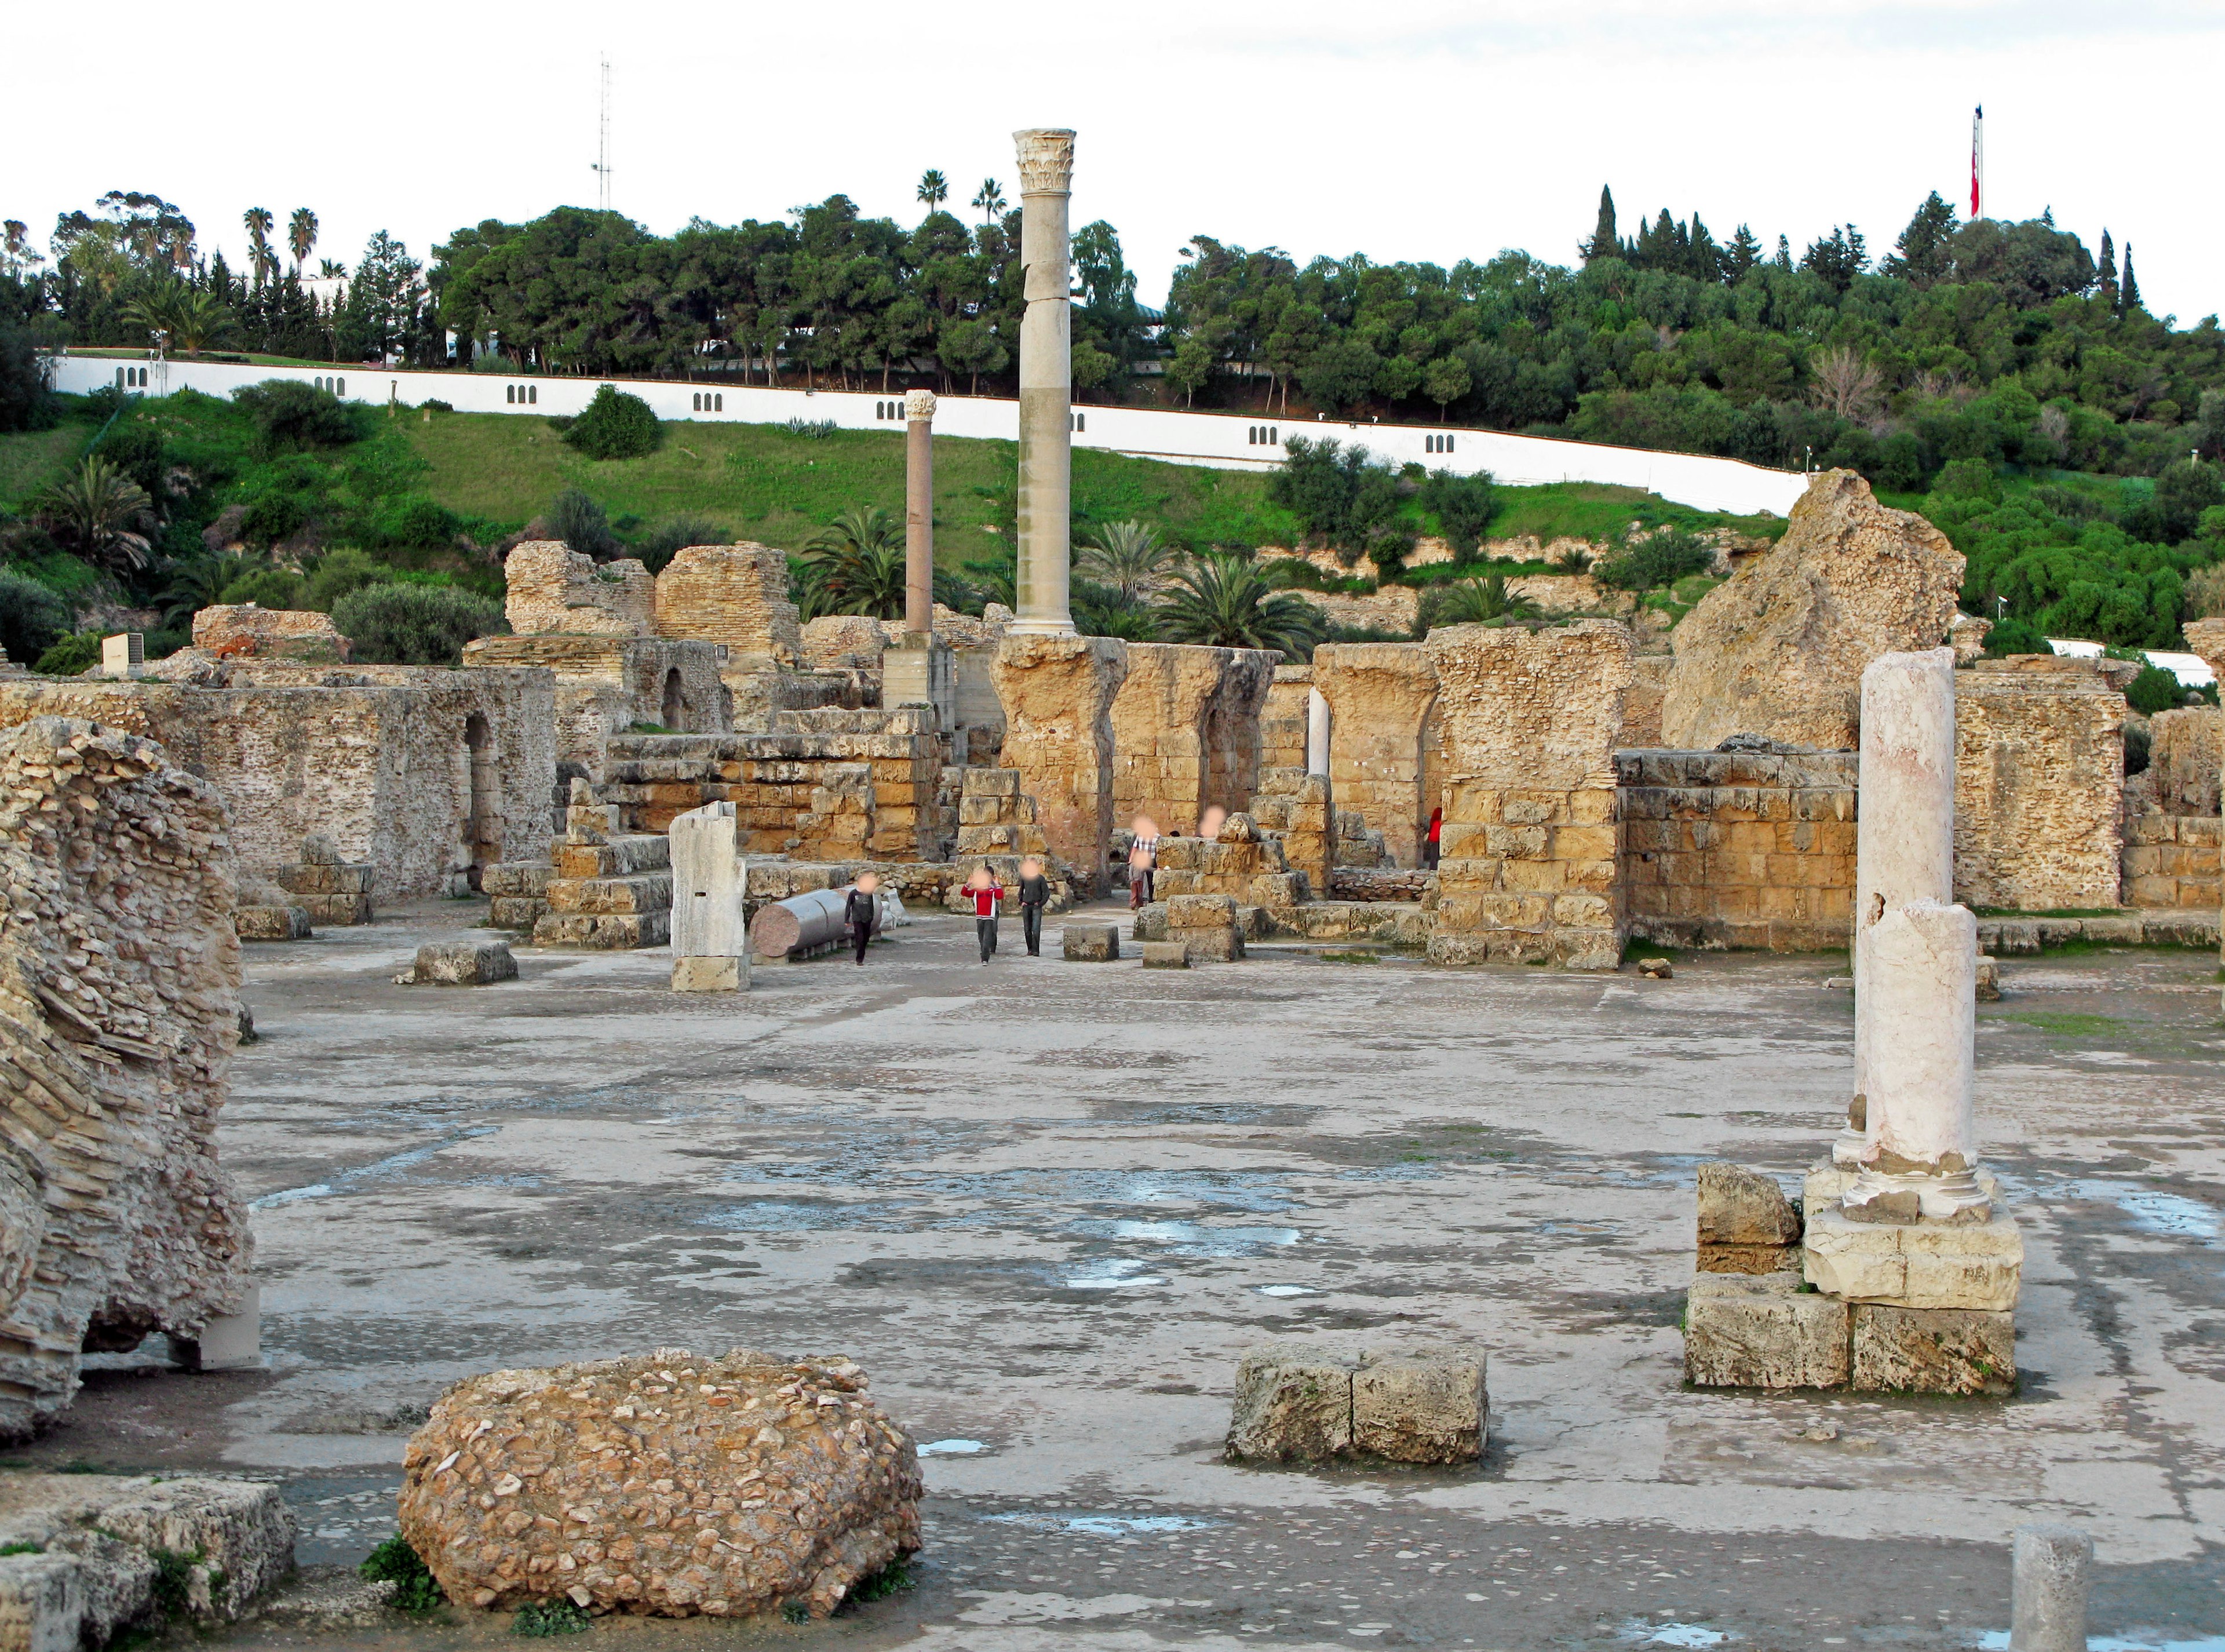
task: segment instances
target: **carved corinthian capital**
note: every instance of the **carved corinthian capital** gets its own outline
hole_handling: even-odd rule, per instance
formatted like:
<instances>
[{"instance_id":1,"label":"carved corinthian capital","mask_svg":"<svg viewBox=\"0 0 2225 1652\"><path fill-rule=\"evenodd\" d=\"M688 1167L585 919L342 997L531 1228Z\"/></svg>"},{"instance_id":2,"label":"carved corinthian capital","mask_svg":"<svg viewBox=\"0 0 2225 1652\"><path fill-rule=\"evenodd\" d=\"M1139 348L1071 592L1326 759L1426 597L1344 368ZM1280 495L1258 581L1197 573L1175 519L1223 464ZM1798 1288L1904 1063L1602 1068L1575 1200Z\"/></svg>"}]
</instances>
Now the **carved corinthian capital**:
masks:
<instances>
[{"instance_id":1,"label":"carved corinthian capital","mask_svg":"<svg viewBox=\"0 0 2225 1652\"><path fill-rule=\"evenodd\" d=\"M1075 132L1068 129L1030 129L1015 133L1022 193L1069 193L1073 167Z\"/></svg>"},{"instance_id":2,"label":"carved corinthian capital","mask_svg":"<svg viewBox=\"0 0 2225 1652\"><path fill-rule=\"evenodd\" d=\"M907 392L904 398L905 417L908 422L929 422L932 421L936 405L936 398L933 393L921 389L913 389Z\"/></svg>"}]
</instances>

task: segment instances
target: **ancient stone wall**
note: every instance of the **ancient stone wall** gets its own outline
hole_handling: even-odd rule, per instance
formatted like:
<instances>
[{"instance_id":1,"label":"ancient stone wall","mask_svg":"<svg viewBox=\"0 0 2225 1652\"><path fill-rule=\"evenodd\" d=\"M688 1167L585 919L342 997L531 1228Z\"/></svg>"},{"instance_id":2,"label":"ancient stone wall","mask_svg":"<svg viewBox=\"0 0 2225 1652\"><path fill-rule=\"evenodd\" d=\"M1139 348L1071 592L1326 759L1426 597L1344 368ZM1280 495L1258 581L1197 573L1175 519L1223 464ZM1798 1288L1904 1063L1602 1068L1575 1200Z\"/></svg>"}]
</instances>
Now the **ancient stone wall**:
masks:
<instances>
[{"instance_id":1,"label":"ancient stone wall","mask_svg":"<svg viewBox=\"0 0 2225 1652\"><path fill-rule=\"evenodd\" d=\"M232 811L229 837L245 875L269 880L299 859L301 841L315 833L328 838L345 860L373 865L377 902L411 900L442 891L453 873L547 853L555 766L555 680L546 672L515 669L479 672L391 666L317 667L244 659L228 662L211 685L19 681L0 682L0 726L53 713L83 718L159 739L178 762L213 785Z\"/></svg>"},{"instance_id":2,"label":"ancient stone wall","mask_svg":"<svg viewBox=\"0 0 2225 1652\"><path fill-rule=\"evenodd\" d=\"M480 638L465 645L462 663L468 668L542 667L555 674L555 746L558 758L591 776L601 776L610 741L641 723L691 733L723 733L732 728L731 698L721 676L726 664L721 646L703 642L637 636L539 634Z\"/></svg>"},{"instance_id":3,"label":"ancient stone wall","mask_svg":"<svg viewBox=\"0 0 2225 1652\"><path fill-rule=\"evenodd\" d=\"M1624 744L1635 750L1663 747L1662 716L1670 674L1674 664L1674 655L1664 654L1635 655L1632 661L1634 680L1625 699Z\"/></svg>"},{"instance_id":4,"label":"ancient stone wall","mask_svg":"<svg viewBox=\"0 0 2225 1652\"><path fill-rule=\"evenodd\" d=\"M237 887L223 799L154 742L84 721L42 716L0 731L0 883L10 894L0 919L0 1434L19 1439L68 1403L77 1387L79 1350L131 1348L154 1330L197 1339L211 1318L239 1311L252 1249L245 1208L218 1161L215 1135L239 1022L239 947L231 923Z\"/></svg>"},{"instance_id":5,"label":"ancient stone wall","mask_svg":"<svg viewBox=\"0 0 2225 1652\"><path fill-rule=\"evenodd\" d=\"M1440 962L1554 961L1572 968L1611 969L1617 965L1625 934L1620 869L1621 842L1613 751L1620 742L1623 699L1632 681L1631 634L1619 621L1588 620L1543 630L1464 625L1434 630L1427 644L1442 695L1446 780L1438 903L1429 955Z\"/></svg>"},{"instance_id":6,"label":"ancient stone wall","mask_svg":"<svg viewBox=\"0 0 2225 1652\"><path fill-rule=\"evenodd\" d=\"M835 614L819 616L802 627L802 657L813 667L878 672L881 668L882 656L891 642L887 629L880 620L865 615Z\"/></svg>"},{"instance_id":7,"label":"ancient stone wall","mask_svg":"<svg viewBox=\"0 0 2225 1652\"><path fill-rule=\"evenodd\" d=\"M675 815L712 801L733 801L745 855L785 855L805 859L938 859L945 848L935 836L939 745L928 713L917 710L775 713L771 732L707 737L623 736L612 742L608 776L593 794L599 802L619 806L621 829L632 832L663 832Z\"/></svg>"},{"instance_id":8,"label":"ancient stone wall","mask_svg":"<svg viewBox=\"0 0 2225 1652\"><path fill-rule=\"evenodd\" d=\"M999 765L1020 771L1022 789L1036 799L1039 823L1053 851L1074 869L1078 889L1091 893L1103 887L1113 819L1114 749L1110 709L1128 671L1126 645L1117 639L1008 635L998 647L992 674L1006 725Z\"/></svg>"},{"instance_id":9,"label":"ancient stone wall","mask_svg":"<svg viewBox=\"0 0 2225 1652\"><path fill-rule=\"evenodd\" d=\"M1306 876L1308 898L1326 899L1331 889L1333 873L1332 840L1334 824L1330 787L1327 776L1308 773L1302 766L1264 768L1251 813L1261 826L1279 835L1288 869Z\"/></svg>"},{"instance_id":10,"label":"ancient stone wall","mask_svg":"<svg viewBox=\"0 0 2225 1652\"><path fill-rule=\"evenodd\" d=\"M1233 812L1246 806L1258 779L1261 708L1271 684L1276 655L1258 651L1160 643L1132 643L1127 646L1128 673L1112 703L1114 820L1124 824L1139 813L1150 815L1166 832L1195 832L1202 809L1214 804Z\"/></svg>"},{"instance_id":11,"label":"ancient stone wall","mask_svg":"<svg viewBox=\"0 0 2225 1652\"><path fill-rule=\"evenodd\" d=\"M637 559L626 559L602 564L557 541L524 541L513 548L504 565L507 588L505 611L512 632L521 636L557 634L609 636L647 636L654 631L657 591L654 579Z\"/></svg>"},{"instance_id":12,"label":"ancient stone wall","mask_svg":"<svg viewBox=\"0 0 2225 1652\"><path fill-rule=\"evenodd\" d=\"M2089 663L2049 655L1986 661L1956 673L1956 765L1954 895L1969 907L2028 910L2110 908L2119 904L2122 869L2123 728L2127 702Z\"/></svg>"},{"instance_id":13,"label":"ancient stone wall","mask_svg":"<svg viewBox=\"0 0 2225 1652\"><path fill-rule=\"evenodd\" d=\"M2221 769L2225 767L2225 716L2214 706L2165 711L2149 718L2151 794L2159 810L2167 814L2207 817L2220 813Z\"/></svg>"},{"instance_id":14,"label":"ancient stone wall","mask_svg":"<svg viewBox=\"0 0 2225 1652\"><path fill-rule=\"evenodd\" d=\"M1817 474L1790 514L1787 530L1772 551L1753 559L1703 598L1671 634L1676 657L1661 715L1664 744L1680 749L1711 749L1739 732L1828 750L1857 748L1860 673L1883 653L1938 647L1954 619L1965 560L1924 517L1878 505L1866 480L1849 470Z\"/></svg>"},{"instance_id":15,"label":"ancient stone wall","mask_svg":"<svg viewBox=\"0 0 2225 1652\"><path fill-rule=\"evenodd\" d=\"M2157 810L2128 813L2124 824L2120 891L2125 905L2146 908L2217 908L2221 903L2221 823L2217 815L2170 814Z\"/></svg>"},{"instance_id":16,"label":"ancient stone wall","mask_svg":"<svg viewBox=\"0 0 2225 1652\"><path fill-rule=\"evenodd\" d=\"M1258 767L1263 780L1267 771L1281 769L1305 769L1309 699L1313 687L1313 668L1309 665L1277 665L1260 715Z\"/></svg>"},{"instance_id":17,"label":"ancient stone wall","mask_svg":"<svg viewBox=\"0 0 2225 1652\"><path fill-rule=\"evenodd\" d=\"M1434 647L1422 643L1321 644L1314 656L1314 685L1330 704L1330 781L1339 809L1355 809L1384 839L1401 867L1418 864L1420 844L1436 800L1425 794L1424 739L1439 689Z\"/></svg>"},{"instance_id":18,"label":"ancient stone wall","mask_svg":"<svg viewBox=\"0 0 2225 1652\"><path fill-rule=\"evenodd\" d=\"M1614 753L1622 827L1621 872L1629 933L1670 946L1810 951L1845 946L1848 940L1854 878L1858 759L1854 753L1791 754L1742 750L1703 752L1626 749Z\"/></svg>"},{"instance_id":19,"label":"ancient stone wall","mask_svg":"<svg viewBox=\"0 0 2225 1652\"><path fill-rule=\"evenodd\" d=\"M252 604L212 605L197 610L193 619L192 646L220 658L264 657L320 663L343 663L349 658L350 641L337 631L328 614L312 611L269 611Z\"/></svg>"},{"instance_id":20,"label":"ancient stone wall","mask_svg":"<svg viewBox=\"0 0 2225 1652\"><path fill-rule=\"evenodd\" d=\"M725 644L733 670L762 671L797 663L802 654L797 610L789 596L786 552L754 542L683 548L655 579L654 628L657 636Z\"/></svg>"}]
</instances>

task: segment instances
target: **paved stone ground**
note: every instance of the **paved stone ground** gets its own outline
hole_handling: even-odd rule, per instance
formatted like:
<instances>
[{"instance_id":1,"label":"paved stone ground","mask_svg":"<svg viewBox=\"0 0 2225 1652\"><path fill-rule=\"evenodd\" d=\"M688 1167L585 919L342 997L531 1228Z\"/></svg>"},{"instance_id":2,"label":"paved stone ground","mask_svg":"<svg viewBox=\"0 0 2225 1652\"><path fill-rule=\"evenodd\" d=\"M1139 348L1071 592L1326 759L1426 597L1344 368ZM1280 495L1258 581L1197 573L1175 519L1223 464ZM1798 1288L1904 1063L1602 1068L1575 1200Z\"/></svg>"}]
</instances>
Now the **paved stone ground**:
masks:
<instances>
[{"instance_id":1,"label":"paved stone ground","mask_svg":"<svg viewBox=\"0 0 2225 1652\"><path fill-rule=\"evenodd\" d=\"M1684 1392L1677 1320L1691 1268L1693 1166L1718 1155L1791 1175L1822 1150L1843 1098L1852 1017L1842 959L1692 958L1668 982L1278 955L1176 974L1056 959L974 961L970 921L926 918L870 958L762 970L745 997L674 997L665 955L520 954L520 980L477 990L391 985L415 946L479 915L441 902L300 944L249 948L249 996L264 1039L241 1054L223 1148L257 1204L269 1371L195 1379L109 1359L66 1427L16 1459L276 1475L303 1515L304 1561L352 1562L391 1529L391 1489L413 1410L466 1372L675 1345L851 1352L932 1454L919 1587L821 1626L599 1623L603 1640L1014 1651L1268 1646L1961 1646L2006 1623L2008 1529L2028 1518L2075 1518L2095 1533L2101 1562L2094 1628L2152 1646L2225 1635L2225 1041L2211 957L2134 948L2004 961L2005 1000L1980 1016L1981 1129L2028 1237L2016 1398L1973 1402ZM1470 1472L1258 1472L1219 1460L1235 1359L1250 1342L1279 1333L1474 1338L1491 1350L1492 1449ZM476 1643L504 1627L477 1617L350 1642Z\"/></svg>"}]
</instances>

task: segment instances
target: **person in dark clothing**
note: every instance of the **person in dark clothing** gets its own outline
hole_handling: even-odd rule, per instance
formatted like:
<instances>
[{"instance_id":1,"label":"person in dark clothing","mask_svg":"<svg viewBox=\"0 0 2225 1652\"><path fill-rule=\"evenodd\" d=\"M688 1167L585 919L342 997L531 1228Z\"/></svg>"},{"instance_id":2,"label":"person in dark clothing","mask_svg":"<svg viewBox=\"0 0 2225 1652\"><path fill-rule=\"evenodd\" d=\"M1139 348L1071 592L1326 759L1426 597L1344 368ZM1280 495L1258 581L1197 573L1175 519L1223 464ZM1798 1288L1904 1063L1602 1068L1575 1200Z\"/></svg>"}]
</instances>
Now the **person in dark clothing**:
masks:
<instances>
[{"instance_id":1,"label":"person in dark clothing","mask_svg":"<svg viewBox=\"0 0 2225 1652\"><path fill-rule=\"evenodd\" d=\"M878 921L878 875L867 870L860 875L845 901L845 921L850 932L857 964L863 965L868 946Z\"/></svg>"},{"instance_id":2,"label":"person in dark clothing","mask_svg":"<svg viewBox=\"0 0 2225 1652\"><path fill-rule=\"evenodd\" d=\"M998 945L998 918L1004 890L986 863L970 874L965 889L976 917L981 962L986 965L991 962Z\"/></svg>"},{"instance_id":3,"label":"person in dark clothing","mask_svg":"<svg viewBox=\"0 0 2225 1652\"><path fill-rule=\"evenodd\" d=\"M1050 887L1041 859L1030 856L1022 860L1017 896L1023 918L1024 935L1028 956L1040 956L1042 916L1050 895Z\"/></svg>"}]
</instances>

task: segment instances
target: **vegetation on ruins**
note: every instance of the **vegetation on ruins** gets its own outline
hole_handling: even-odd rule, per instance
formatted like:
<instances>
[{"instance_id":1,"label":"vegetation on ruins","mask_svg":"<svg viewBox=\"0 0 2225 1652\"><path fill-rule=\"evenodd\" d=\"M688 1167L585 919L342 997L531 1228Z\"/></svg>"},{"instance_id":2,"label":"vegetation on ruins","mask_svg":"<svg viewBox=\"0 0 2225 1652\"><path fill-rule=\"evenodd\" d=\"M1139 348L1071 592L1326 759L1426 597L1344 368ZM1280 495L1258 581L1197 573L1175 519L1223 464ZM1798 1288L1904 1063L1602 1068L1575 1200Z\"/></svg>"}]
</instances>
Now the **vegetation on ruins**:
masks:
<instances>
[{"instance_id":1,"label":"vegetation on ruins","mask_svg":"<svg viewBox=\"0 0 2225 1652\"><path fill-rule=\"evenodd\" d=\"M330 609L334 626L352 641L351 658L358 662L412 665L460 665L463 644L476 638L507 631L501 605L486 598L453 587L382 581L360 587L336 601Z\"/></svg>"},{"instance_id":2,"label":"vegetation on ruins","mask_svg":"<svg viewBox=\"0 0 2225 1652\"><path fill-rule=\"evenodd\" d=\"M1130 609L1147 599L1175 563L1176 552L1150 523L1132 520L1100 523L1080 535L1073 550L1074 573L1106 587L1113 604Z\"/></svg>"},{"instance_id":3,"label":"vegetation on ruins","mask_svg":"<svg viewBox=\"0 0 2225 1652\"><path fill-rule=\"evenodd\" d=\"M1278 650L1294 659L1306 659L1326 632L1318 610L1280 586L1271 565L1261 565L1236 555L1208 553L1198 556L1171 578L1156 614L1160 641Z\"/></svg>"},{"instance_id":4,"label":"vegetation on ruins","mask_svg":"<svg viewBox=\"0 0 2225 1652\"><path fill-rule=\"evenodd\" d=\"M16 665L31 664L70 630L70 613L60 597L41 582L0 566L0 648Z\"/></svg>"},{"instance_id":5,"label":"vegetation on ruins","mask_svg":"<svg viewBox=\"0 0 2225 1652\"><path fill-rule=\"evenodd\" d=\"M861 506L842 512L828 527L813 537L802 558L790 561L796 577L792 582L800 612L807 617L829 613L853 613L889 619L900 618L904 611L906 581L905 539L903 522L878 506Z\"/></svg>"}]
</instances>

